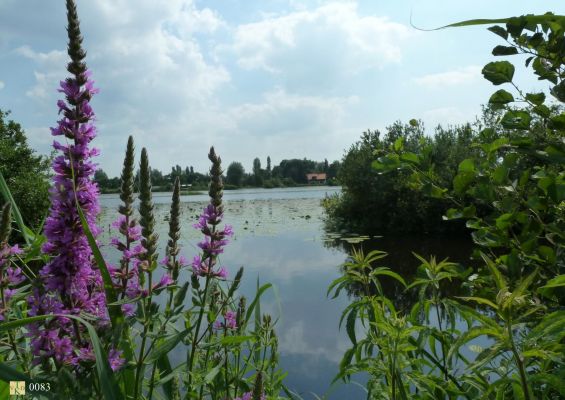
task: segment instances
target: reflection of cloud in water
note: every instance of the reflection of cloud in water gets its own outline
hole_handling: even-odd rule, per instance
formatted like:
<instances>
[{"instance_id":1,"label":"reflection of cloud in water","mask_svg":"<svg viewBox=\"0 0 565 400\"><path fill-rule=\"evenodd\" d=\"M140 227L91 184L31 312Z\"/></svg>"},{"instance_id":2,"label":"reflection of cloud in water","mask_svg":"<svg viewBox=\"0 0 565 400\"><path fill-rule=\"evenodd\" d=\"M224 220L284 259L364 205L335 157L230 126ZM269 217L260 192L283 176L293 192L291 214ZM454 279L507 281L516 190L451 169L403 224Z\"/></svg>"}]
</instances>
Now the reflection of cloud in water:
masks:
<instances>
[{"instance_id":1,"label":"reflection of cloud in water","mask_svg":"<svg viewBox=\"0 0 565 400\"><path fill-rule=\"evenodd\" d=\"M307 339L305 334L304 321L301 320L296 322L291 323L290 326L283 330L280 336L280 347L281 355L285 356L289 354L300 354L304 356L312 356L325 359L337 365L341 359L342 354L348 347L348 342L343 338L345 340L336 340L338 346L330 347L322 345L319 340L313 342ZM316 371L303 371L306 373L316 375Z\"/></svg>"},{"instance_id":2,"label":"reflection of cloud in water","mask_svg":"<svg viewBox=\"0 0 565 400\"><path fill-rule=\"evenodd\" d=\"M259 273L263 279L271 280L281 283L287 283L291 280L317 273L320 279L317 286L321 285L322 279L326 279L328 285L337 275L338 271L337 266L344 262L345 256L341 252L324 248L319 242L305 241L306 233L293 232L280 234L276 237L247 237L233 243L226 249L226 253L222 257L222 261L230 265L243 265L248 273Z\"/></svg>"},{"instance_id":3,"label":"reflection of cloud in water","mask_svg":"<svg viewBox=\"0 0 565 400\"><path fill-rule=\"evenodd\" d=\"M239 267L245 266L245 274L238 294L248 297L248 305L255 296L257 276L262 284L270 281L276 288L266 292L261 300L261 309L277 320L276 331L280 339L281 367L289 372L286 383L291 389L304 393L311 391L321 394L325 392L338 371L338 364L344 352L349 346L349 341L344 331L338 332L339 316L348 303L347 298L329 299L326 295L328 285L340 275L338 267L345 259L344 251L323 247L323 212L319 198L281 198L259 199L248 198L226 201L224 222L234 226L235 240L227 246L220 258L220 264L227 267L232 278ZM182 203L181 254L190 259L200 251L195 244L202 239L202 234L192 227L205 204L202 200L195 201L189 198ZM161 258L167 242L169 204L157 204L155 208ZM100 238L101 242L108 243L110 235L107 228L117 216L116 204L108 204L107 200L101 204L105 207L100 218L100 226L104 228L104 233ZM331 394L330 399L359 398L354 388L344 387ZM114 249L106 247L105 251L111 261L116 261L120 254ZM182 271L183 278L187 279L190 271ZM286 190L285 195L291 195L292 190Z\"/></svg>"}]
</instances>

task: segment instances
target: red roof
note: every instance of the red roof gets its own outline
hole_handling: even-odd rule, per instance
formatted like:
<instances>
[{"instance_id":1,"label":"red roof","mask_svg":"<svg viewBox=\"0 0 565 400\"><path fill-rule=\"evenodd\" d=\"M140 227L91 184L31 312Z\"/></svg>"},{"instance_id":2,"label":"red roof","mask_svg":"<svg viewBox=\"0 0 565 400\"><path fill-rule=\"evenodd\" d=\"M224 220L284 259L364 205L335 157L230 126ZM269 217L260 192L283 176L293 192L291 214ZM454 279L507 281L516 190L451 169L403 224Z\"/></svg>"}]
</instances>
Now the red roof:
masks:
<instances>
[{"instance_id":1,"label":"red roof","mask_svg":"<svg viewBox=\"0 0 565 400\"><path fill-rule=\"evenodd\" d=\"M308 173L310 174L305 174L307 175L307 179L308 181L313 180L327 180L326 173Z\"/></svg>"}]
</instances>

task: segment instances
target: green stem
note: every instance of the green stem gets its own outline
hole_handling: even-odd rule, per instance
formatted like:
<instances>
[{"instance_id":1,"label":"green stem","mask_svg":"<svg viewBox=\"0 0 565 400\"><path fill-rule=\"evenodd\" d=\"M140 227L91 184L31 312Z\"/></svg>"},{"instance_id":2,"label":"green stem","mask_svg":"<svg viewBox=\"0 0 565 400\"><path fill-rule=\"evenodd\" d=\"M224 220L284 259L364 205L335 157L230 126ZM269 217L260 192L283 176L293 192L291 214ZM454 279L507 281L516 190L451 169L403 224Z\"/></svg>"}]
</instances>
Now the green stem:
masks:
<instances>
[{"instance_id":1,"label":"green stem","mask_svg":"<svg viewBox=\"0 0 565 400\"><path fill-rule=\"evenodd\" d=\"M10 344L15 354L16 359L21 362L21 357L18 349L15 340L11 331L8 331L8 335ZM0 293L2 304L2 308L6 309L6 302L5 298L4 289L1 283L3 279L3 270L0 270ZM24 371L28 371L27 370L24 364Z\"/></svg>"},{"instance_id":2,"label":"green stem","mask_svg":"<svg viewBox=\"0 0 565 400\"><path fill-rule=\"evenodd\" d=\"M437 295L435 301L436 315L438 320L438 324L441 337L442 359L443 364L444 376L445 381L448 381L447 366L446 354L445 341L443 336L442 319L439 310L439 302L437 299Z\"/></svg>"},{"instance_id":3,"label":"green stem","mask_svg":"<svg viewBox=\"0 0 565 400\"><path fill-rule=\"evenodd\" d=\"M507 323L507 330L512 352L519 371L520 376L521 384L524 394L524 400L530 400L531 398L526 376L525 368L521 357L514 341L512 330L512 321L510 318Z\"/></svg>"},{"instance_id":4,"label":"green stem","mask_svg":"<svg viewBox=\"0 0 565 400\"><path fill-rule=\"evenodd\" d=\"M209 286L210 279L210 274L206 275L205 287L202 300L196 327L193 337L191 347L189 360L188 367L189 376L188 381L188 390L191 391L192 377L192 369L194 364L194 360L196 352L196 346L199 333L204 313L206 299Z\"/></svg>"},{"instance_id":5,"label":"green stem","mask_svg":"<svg viewBox=\"0 0 565 400\"><path fill-rule=\"evenodd\" d=\"M224 346L225 362L225 371L224 371L226 390L226 399L230 399L229 392L229 383L228 378L229 374L228 365L229 367L228 358L228 353L227 346ZM225 336L227 336L227 327L225 327L224 332Z\"/></svg>"},{"instance_id":6,"label":"green stem","mask_svg":"<svg viewBox=\"0 0 565 400\"><path fill-rule=\"evenodd\" d=\"M138 396L140 393L140 387L141 371L145 357L145 348L147 340L147 335L150 328L151 323L150 319L149 314L151 308L152 298L152 273L148 271L148 295L146 299L143 303L144 319L144 324L143 333L139 356L138 362L136 370L134 393L134 400L137 400Z\"/></svg>"},{"instance_id":7,"label":"green stem","mask_svg":"<svg viewBox=\"0 0 565 400\"><path fill-rule=\"evenodd\" d=\"M166 305L165 316L165 321L161 327L157 335L156 339L152 341L148 350L148 354L156 343L160 340L161 336L166 330L166 326L171 316L171 305L173 301L173 292L172 289L169 293L169 297ZM152 366L152 371L149 386L149 390L148 399L151 399L154 388L154 381L157 364L157 360L155 360ZM173 257L173 263L177 262L176 261L174 255Z\"/></svg>"},{"instance_id":8,"label":"green stem","mask_svg":"<svg viewBox=\"0 0 565 400\"><path fill-rule=\"evenodd\" d=\"M209 346L206 351L206 355L204 361L203 370L208 371L208 361L210 356L210 352L211 348ZM202 400L203 398L204 390L205 386L203 384L200 388L199 399ZM212 336L212 330L209 330L208 337L208 341L211 342ZM199 341L198 339L196 346L198 345Z\"/></svg>"}]
</instances>

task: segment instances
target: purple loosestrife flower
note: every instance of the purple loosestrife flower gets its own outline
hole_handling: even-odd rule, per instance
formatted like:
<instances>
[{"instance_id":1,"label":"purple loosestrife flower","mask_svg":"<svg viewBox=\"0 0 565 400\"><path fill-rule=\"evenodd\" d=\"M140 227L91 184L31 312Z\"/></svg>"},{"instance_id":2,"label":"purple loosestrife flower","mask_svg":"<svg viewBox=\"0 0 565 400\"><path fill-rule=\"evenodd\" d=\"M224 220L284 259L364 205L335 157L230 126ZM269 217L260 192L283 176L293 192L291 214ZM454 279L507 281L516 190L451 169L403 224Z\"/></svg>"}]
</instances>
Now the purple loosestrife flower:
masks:
<instances>
[{"instance_id":1,"label":"purple loosestrife flower","mask_svg":"<svg viewBox=\"0 0 565 400\"><path fill-rule=\"evenodd\" d=\"M236 312L234 312L230 310L231 311L227 311L223 318L224 321L219 320L215 321L213 325L215 329L220 330L225 328L226 329L236 330L237 329L237 325L236 318L237 317Z\"/></svg>"},{"instance_id":2,"label":"purple loosestrife flower","mask_svg":"<svg viewBox=\"0 0 565 400\"><path fill-rule=\"evenodd\" d=\"M205 238L197 244L202 250L202 256L195 256L192 263L193 274L197 276L205 276L227 278L227 271L223 268L215 269L217 261L217 256L223 252L225 246L230 242L227 238L233 236L233 230L231 226L226 224L223 229L218 229L218 225L221 224L223 217L223 207L222 203L223 185L221 178L221 159L216 155L213 146L209 154L209 158L212 162L212 166L210 171L211 179L209 192L210 202L204 209L197 222L193 227L201 231Z\"/></svg>"},{"instance_id":3,"label":"purple loosestrife flower","mask_svg":"<svg viewBox=\"0 0 565 400\"><path fill-rule=\"evenodd\" d=\"M122 355L122 351L121 350L111 349L108 354L108 360L111 368L114 372L118 370L125 364L125 360Z\"/></svg>"},{"instance_id":4,"label":"purple loosestrife flower","mask_svg":"<svg viewBox=\"0 0 565 400\"><path fill-rule=\"evenodd\" d=\"M22 252L18 245L10 246L5 242L0 244L0 290L1 294L0 299L0 321L5 321L4 312L9 309L8 303L12 296L14 295L15 291L14 287L22 283L26 279L19 267L10 264L10 258L14 255L23 253Z\"/></svg>"},{"instance_id":5,"label":"purple loosestrife flower","mask_svg":"<svg viewBox=\"0 0 565 400\"><path fill-rule=\"evenodd\" d=\"M145 251L142 245L136 242L141 239L141 228L134 219L129 220L128 216L120 215L117 220L112 223L112 227L118 230L124 237L125 243L116 237L111 238L111 244L123 253L120 262L120 268L112 268L111 273L115 286L122 298L127 298L132 299L140 295L141 290L138 273L138 266ZM131 303L121 305L122 310L126 316L133 316L135 313L135 306Z\"/></svg>"},{"instance_id":6,"label":"purple loosestrife flower","mask_svg":"<svg viewBox=\"0 0 565 400\"><path fill-rule=\"evenodd\" d=\"M95 138L94 113L89 102L97 91L83 60L86 54L82 48L82 39L74 0L67 0L68 33L69 37L68 53L71 59L67 67L72 76L61 82L59 91L65 94L66 101L59 100L57 104L62 117L55 128L51 129L52 135L64 137L64 142L54 141L53 146L58 152L52 164L55 174L50 192L51 206L44 230L47 241L42 249L53 258L39 271L39 278L43 284L35 287L29 299L30 315L38 315L54 313L77 315L83 311L97 317L99 328L108 324L108 318L101 276L93 261L91 249L82 228L77 209L77 201L83 212L91 231L96 236L100 231L96 225L96 218L100 209L98 203L98 188L92 179L96 166L91 160L99 151L90 147L90 142ZM59 364L76 365L82 349L88 346L89 341L80 325L65 318L59 318L56 323L32 324L29 332L36 364L45 358L52 357Z\"/></svg>"}]
</instances>

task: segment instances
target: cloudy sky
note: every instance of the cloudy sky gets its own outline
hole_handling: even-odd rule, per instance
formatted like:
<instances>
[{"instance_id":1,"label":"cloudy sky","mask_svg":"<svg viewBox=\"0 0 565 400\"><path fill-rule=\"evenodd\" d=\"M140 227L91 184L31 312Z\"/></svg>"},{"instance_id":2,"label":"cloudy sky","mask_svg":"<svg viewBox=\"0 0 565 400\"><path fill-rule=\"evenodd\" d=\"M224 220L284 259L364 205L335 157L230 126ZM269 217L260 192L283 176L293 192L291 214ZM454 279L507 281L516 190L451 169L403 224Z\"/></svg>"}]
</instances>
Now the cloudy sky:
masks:
<instances>
[{"instance_id":1,"label":"cloudy sky","mask_svg":"<svg viewBox=\"0 0 565 400\"><path fill-rule=\"evenodd\" d=\"M93 100L99 134L95 144L103 151L97 162L110 176L118 175L128 134L134 135L137 147L148 147L152 166L167 172L174 163L201 171L208 170L207 149L214 144L226 167L232 161L240 161L250 171L254 157L260 157L265 166L267 154L276 166L283 158L340 159L344 151L367 129L382 129L397 120L422 119L429 129L438 123L454 124L473 120L494 88L479 74L483 65L493 59L489 52L501 39L482 27L462 28L425 32L413 28L410 23L422 28L433 28L466 19L506 17L528 13L565 12L563 0L396 0L348 1L244 0L77 0L88 63L100 92ZM23 124L32 146L40 153L49 153L52 140L48 128L57 122L58 81L66 77L66 18L63 0L0 0L0 109L12 111L11 118ZM525 90L541 87L525 73L515 74Z\"/></svg>"}]
</instances>

